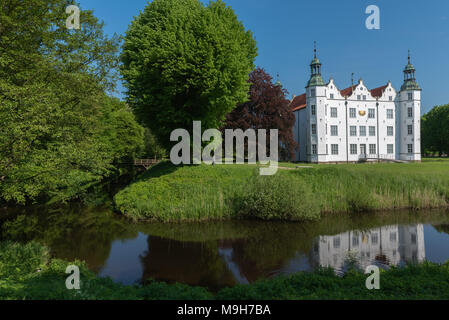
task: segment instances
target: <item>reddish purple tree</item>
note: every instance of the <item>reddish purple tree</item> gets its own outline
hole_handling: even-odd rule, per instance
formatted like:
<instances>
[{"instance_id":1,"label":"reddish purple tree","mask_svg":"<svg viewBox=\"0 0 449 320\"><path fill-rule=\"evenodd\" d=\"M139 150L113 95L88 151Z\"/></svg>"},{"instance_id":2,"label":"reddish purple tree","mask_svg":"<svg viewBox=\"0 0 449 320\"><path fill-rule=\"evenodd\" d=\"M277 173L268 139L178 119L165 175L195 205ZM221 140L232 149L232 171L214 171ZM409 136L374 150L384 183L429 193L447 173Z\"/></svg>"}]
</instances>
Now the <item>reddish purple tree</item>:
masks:
<instances>
[{"instance_id":1,"label":"reddish purple tree","mask_svg":"<svg viewBox=\"0 0 449 320\"><path fill-rule=\"evenodd\" d=\"M270 129L279 129L279 151L281 159L290 161L293 157L294 151L298 146L293 137L293 126L295 122L295 117L289 106L290 102L285 96L289 93L279 84L274 84L273 79L263 68L257 67L250 75L249 81L251 84L249 95L249 101L239 105L226 117L226 122L223 129L241 129L244 131L248 129L267 129L267 135ZM269 141L269 136L266 140Z\"/></svg>"}]
</instances>

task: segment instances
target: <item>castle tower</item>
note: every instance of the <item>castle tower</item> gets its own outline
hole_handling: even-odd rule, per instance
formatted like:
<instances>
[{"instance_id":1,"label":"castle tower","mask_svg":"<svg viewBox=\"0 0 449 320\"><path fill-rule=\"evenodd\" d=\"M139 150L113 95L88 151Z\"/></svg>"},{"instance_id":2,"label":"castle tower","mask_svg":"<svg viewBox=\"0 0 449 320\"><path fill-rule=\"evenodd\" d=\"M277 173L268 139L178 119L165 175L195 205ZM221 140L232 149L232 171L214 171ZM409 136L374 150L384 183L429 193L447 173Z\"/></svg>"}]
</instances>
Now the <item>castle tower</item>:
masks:
<instances>
[{"instance_id":1,"label":"castle tower","mask_svg":"<svg viewBox=\"0 0 449 320\"><path fill-rule=\"evenodd\" d=\"M410 51L408 57L408 63L404 70L404 82L401 88L399 96L399 113L397 128L399 131L397 135L398 140L397 145L398 158L402 160L415 161L421 161L421 138L420 134L421 130L421 89L416 81L415 74L415 69L410 60Z\"/></svg>"},{"instance_id":2,"label":"castle tower","mask_svg":"<svg viewBox=\"0 0 449 320\"><path fill-rule=\"evenodd\" d=\"M306 110L307 114L307 135L308 139L306 149L307 157L307 161L312 162L320 162L325 161L327 153L326 146L326 136L325 113L326 87L321 75L321 63L317 57L316 42L314 45L314 57L310 65L311 71L311 76L306 87L306 100L307 106Z\"/></svg>"}]
</instances>

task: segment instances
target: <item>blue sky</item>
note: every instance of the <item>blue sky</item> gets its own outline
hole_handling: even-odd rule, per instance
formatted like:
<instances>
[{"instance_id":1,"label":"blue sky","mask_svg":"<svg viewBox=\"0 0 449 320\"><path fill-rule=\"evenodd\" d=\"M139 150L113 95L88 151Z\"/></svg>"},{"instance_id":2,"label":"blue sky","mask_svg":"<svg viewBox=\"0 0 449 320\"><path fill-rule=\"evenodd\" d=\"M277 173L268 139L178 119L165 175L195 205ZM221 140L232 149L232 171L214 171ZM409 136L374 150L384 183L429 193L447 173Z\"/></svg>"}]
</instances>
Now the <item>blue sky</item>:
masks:
<instances>
[{"instance_id":1,"label":"blue sky","mask_svg":"<svg viewBox=\"0 0 449 320\"><path fill-rule=\"evenodd\" d=\"M255 64L263 67L275 78L279 72L281 81L290 94L302 94L309 76L309 64L313 56L313 41L317 41L318 55L323 64L322 71L326 82L331 75L341 90L351 84L351 73L354 72L356 81L361 77L370 89L383 85L390 79L398 91L402 83L402 71L407 62L407 49L411 50L412 62L417 70L417 80L423 89L422 108L423 114L434 106L449 103L449 0L410 1L372 0L331 0L313 1L291 0L225 0L234 10L247 29L253 32L258 43L259 55ZM146 6L147 0L79 0L83 9L93 9L97 17L105 22L105 31L109 34L124 34L133 18ZM365 12L368 5L377 5L380 9L380 30L367 30L364 22L368 16Z\"/></svg>"}]
</instances>

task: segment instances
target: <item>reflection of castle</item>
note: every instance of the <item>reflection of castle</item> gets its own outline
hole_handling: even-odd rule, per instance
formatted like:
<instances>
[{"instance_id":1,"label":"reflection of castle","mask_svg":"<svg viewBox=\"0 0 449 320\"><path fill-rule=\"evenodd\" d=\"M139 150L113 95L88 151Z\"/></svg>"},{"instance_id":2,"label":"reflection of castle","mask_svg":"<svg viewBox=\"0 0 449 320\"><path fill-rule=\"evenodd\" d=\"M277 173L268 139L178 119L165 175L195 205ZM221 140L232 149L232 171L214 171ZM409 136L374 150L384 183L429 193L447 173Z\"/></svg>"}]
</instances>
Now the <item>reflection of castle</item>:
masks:
<instances>
[{"instance_id":1,"label":"reflection of castle","mask_svg":"<svg viewBox=\"0 0 449 320\"><path fill-rule=\"evenodd\" d=\"M369 265L398 265L408 262L422 262L425 258L424 235L423 224L412 226L387 226L366 231L352 231L332 236L320 236L314 240L314 245L311 253L313 262L316 266L331 267L338 271L345 270L345 263L350 259L354 259L363 270Z\"/></svg>"}]
</instances>

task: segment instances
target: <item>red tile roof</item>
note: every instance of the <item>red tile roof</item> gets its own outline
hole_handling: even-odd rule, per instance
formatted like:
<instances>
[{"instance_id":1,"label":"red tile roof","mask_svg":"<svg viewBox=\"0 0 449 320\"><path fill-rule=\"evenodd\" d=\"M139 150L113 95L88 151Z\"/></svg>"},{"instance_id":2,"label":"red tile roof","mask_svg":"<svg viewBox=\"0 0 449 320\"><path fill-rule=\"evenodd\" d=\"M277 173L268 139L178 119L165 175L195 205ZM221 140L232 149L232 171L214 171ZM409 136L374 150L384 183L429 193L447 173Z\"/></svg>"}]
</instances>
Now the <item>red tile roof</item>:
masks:
<instances>
[{"instance_id":1,"label":"red tile roof","mask_svg":"<svg viewBox=\"0 0 449 320\"><path fill-rule=\"evenodd\" d=\"M293 112L304 108L306 107L306 94L301 94L303 95L297 96L295 97L290 104L290 106Z\"/></svg>"},{"instance_id":2,"label":"red tile roof","mask_svg":"<svg viewBox=\"0 0 449 320\"><path fill-rule=\"evenodd\" d=\"M386 88L387 88L388 84L383 86L370 90L372 96L375 97L381 97Z\"/></svg>"},{"instance_id":3,"label":"red tile roof","mask_svg":"<svg viewBox=\"0 0 449 320\"><path fill-rule=\"evenodd\" d=\"M350 87L349 87L340 91L340 92L343 97L347 97L352 95L353 91L356 86L355 85Z\"/></svg>"}]
</instances>

